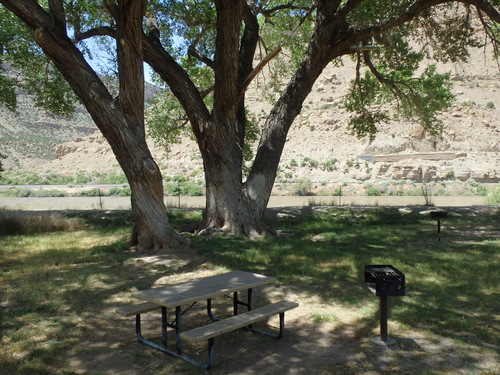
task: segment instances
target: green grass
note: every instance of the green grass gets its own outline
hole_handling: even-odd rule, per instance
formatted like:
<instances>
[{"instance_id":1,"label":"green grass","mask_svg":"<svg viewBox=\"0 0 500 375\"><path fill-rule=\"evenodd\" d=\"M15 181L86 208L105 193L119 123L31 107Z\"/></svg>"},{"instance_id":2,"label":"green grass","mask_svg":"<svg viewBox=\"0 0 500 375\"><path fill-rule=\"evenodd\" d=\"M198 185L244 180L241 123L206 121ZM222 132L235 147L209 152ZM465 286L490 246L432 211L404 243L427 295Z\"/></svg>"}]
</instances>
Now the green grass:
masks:
<instances>
[{"instance_id":1,"label":"green grass","mask_svg":"<svg viewBox=\"0 0 500 375\"><path fill-rule=\"evenodd\" d=\"M443 222L441 235L438 240L435 221L417 212L403 213L395 209L349 209L329 208L325 214L306 217L287 217L270 222L279 232L281 236L254 240L239 237L193 237L192 244L204 256L205 262L175 267L138 262L134 253L127 251L127 241L132 225L131 215L127 212L70 215L67 226L61 225L65 220L55 216L42 232L32 225L33 214L24 219L17 217L16 234L9 234L4 223L8 214L0 215L0 228L4 228L0 241L0 324L2 331L0 343L0 374L74 374L69 358L92 358L102 353L103 347L86 347L85 342L99 342L116 347L117 342L106 338L105 332L122 337L123 349L140 350L128 358L129 364L153 373L201 373L188 364L171 361L153 351L136 349L131 322L121 320L112 312L118 304L130 299L131 291L148 288L160 277L182 278L182 273L210 269L241 269L275 276L280 286L317 301L323 306L337 306L335 311L319 308L310 312L309 324L342 325L342 312L358 314L359 335L370 337L378 327L377 300L364 286L363 273L365 264L392 264L406 274L406 296L389 299L391 333L397 336L411 336L415 332L449 338L461 344L471 345L473 352L495 355L500 339L500 271L499 214L469 215L450 214ZM201 221L201 212L177 211L170 213L171 222L179 229ZM413 373L455 373L453 369L425 368L414 362ZM471 373L495 373L474 366L469 353L463 354ZM353 366L353 362L337 366ZM107 373L101 369L92 373Z\"/></svg>"}]
</instances>

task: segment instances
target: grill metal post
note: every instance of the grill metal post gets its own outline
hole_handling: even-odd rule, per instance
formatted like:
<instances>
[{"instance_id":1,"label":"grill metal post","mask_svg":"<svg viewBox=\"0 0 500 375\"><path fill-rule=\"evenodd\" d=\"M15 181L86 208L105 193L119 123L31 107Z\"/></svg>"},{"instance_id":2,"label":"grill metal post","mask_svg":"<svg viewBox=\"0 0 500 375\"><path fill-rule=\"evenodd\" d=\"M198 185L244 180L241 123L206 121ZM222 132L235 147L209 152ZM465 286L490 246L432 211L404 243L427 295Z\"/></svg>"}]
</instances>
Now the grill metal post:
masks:
<instances>
[{"instance_id":1,"label":"grill metal post","mask_svg":"<svg viewBox=\"0 0 500 375\"><path fill-rule=\"evenodd\" d=\"M385 342L388 338L387 329L387 296L381 296L380 299L380 336L381 340Z\"/></svg>"}]
</instances>

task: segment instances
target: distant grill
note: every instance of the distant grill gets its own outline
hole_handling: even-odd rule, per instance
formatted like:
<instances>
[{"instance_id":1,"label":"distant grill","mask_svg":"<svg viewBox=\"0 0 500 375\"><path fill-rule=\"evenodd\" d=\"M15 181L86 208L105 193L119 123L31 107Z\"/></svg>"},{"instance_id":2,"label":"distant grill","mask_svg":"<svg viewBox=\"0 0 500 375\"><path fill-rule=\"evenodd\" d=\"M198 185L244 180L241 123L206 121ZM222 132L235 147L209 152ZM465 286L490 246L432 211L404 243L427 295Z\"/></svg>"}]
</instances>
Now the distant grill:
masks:
<instances>
[{"instance_id":1,"label":"distant grill","mask_svg":"<svg viewBox=\"0 0 500 375\"><path fill-rule=\"evenodd\" d=\"M390 265L365 265L365 283L370 290L377 296L405 296L405 275L399 271L394 267Z\"/></svg>"}]
</instances>

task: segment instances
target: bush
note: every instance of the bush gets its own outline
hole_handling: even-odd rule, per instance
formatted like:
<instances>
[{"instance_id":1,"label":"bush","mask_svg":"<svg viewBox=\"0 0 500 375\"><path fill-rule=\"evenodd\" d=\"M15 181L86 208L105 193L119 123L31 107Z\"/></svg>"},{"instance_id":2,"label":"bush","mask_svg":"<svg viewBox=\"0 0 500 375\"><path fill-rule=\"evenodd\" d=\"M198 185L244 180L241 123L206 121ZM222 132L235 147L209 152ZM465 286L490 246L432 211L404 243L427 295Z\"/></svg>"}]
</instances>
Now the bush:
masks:
<instances>
[{"instance_id":1,"label":"bush","mask_svg":"<svg viewBox=\"0 0 500 375\"><path fill-rule=\"evenodd\" d=\"M493 190L491 194L487 197L486 202L486 204L491 205L500 205L500 187L495 190Z\"/></svg>"},{"instance_id":2,"label":"bush","mask_svg":"<svg viewBox=\"0 0 500 375\"><path fill-rule=\"evenodd\" d=\"M321 164L322 169L328 171L333 171L337 169L336 165L337 161L336 157L332 159L330 159Z\"/></svg>"},{"instance_id":3,"label":"bush","mask_svg":"<svg viewBox=\"0 0 500 375\"><path fill-rule=\"evenodd\" d=\"M126 177L124 173L120 173L112 172L112 173L100 175L98 181L99 184L123 184L128 182Z\"/></svg>"},{"instance_id":4,"label":"bush","mask_svg":"<svg viewBox=\"0 0 500 375\"><path fill-rule=\"evenodd\" d=\"M87 190L83 190L74 194L75 197L92 197L103 196L107 195L98 188L94 188Z\"/></svg>"},{"instance_id":5,"label":"bush","mask_svg":"<svg viewBox=\"0 0 500 375\"><path fill-rule=\"evenodd\" d=\"M29 197L63 197L66 195L63 191L55 190L45 190L43 189L35 190L24 188L21 189L17 188L10 188L10 189L0 192L0 196L9 197L22 197L20 198Z\"/></svg>"},{"instance_id":6,"label":"bush","mask_svg":"<svg viewBox=\"0 0 500 375\"><path fill-rule=\"evenodd\" d=\"M31 190L31 192L30 196L33 197L63 197L67 195L62 191L58 190L53 190L55 189L49 190L40 189L38 190Z\"/></svg>"},{"instance_id":7,"label":"bush","mask_svg":"<svg viewBox=\"0 0 500 375\"><path fill-rule=\"evenodd\" d=\"M371 187L365 191L368 196L380 196L382 195L381 190L375 187Z\"/></svg>"},{"instance_id":8,"label":"bush","mask_svg":"<svg viewBox=\"0 0 500 375\"><path fill-rule=\"evenodd\" d=\"M0 210L0 235L11 235L22 234L41 233L59 231L65 231L79 229L84 225L78 218L68 218L58 214L48 213L26 212L21 213L17 212Z\"/></svg>"},{"instance_id":9,"label":"bush","mask_svg":"<svg viewBox=\"0 0 500 375\"><path fill-rule=\"evenodd\" d=\"M303 178L298 181L294 186L291 191L292 195L303 196L311 195L310 191L311 187L311 182L309 179Z\"/></svg>"},{"instance_id":10,"label":"bush","mask_svg":"<svg viewBox=\"0 0 500 375\"><path fill-rule=\"evenodd\" d=\"M26 189L10 188L10 189L0 192L1 197L2 196L9 197L29 197L31 192L31 190L30 189Z\"/></svg>"},{"instance_id":11,"label":"bush","mask_svg":"<svg viewBox=\"0 0 500 375\"><path fill-rule=\"evenodd\" d=\"M78 173L75 180L75 184L79 184L80 185L85 184L91 181L91 178L85 174L81 173Z\"/></svg>"},{"instance_id":12,"label":"bush","mask_svg":"<svg viewBox=\"0 0 500 375\"><path fill-rule=\"evenodd\" d=\"M189 196L202 196L204 195L204 191L202 187L198 185L193 183L188 185L187 194Z\"/></svg>"},{"instance_id":13,"label":"bush","mask_svg":"<svg viewBox=\"0 0 500 375\"><path fill-rule=\"evenodd\" d=\"M478 185L476 189L477 195L482 196L487 196L488 194L488 190L485 186L481 185Z\"/></svg>"},{"instance_id":14,"label":"bush","mask_svg":"<svg viewBox=\"0 0 500 375\"><path fill-rule=\"evenodd\" d=\"M114 187L110 189L108 193L109 196L131 196L131 191L130 187Z\"/></svg>"},{"instance_id":15,"label":"bush","mask_svg":"<svg viewBox=\"0 0 500 375\"><path fill-rule=\"evenodd\" d=\"M196 183L190 182L182 182L178 183L174 183L166 184L165 191L166 195L175 196L200 196L204 195L204 191L202 187Z\"/></svg>"}]
</instances>

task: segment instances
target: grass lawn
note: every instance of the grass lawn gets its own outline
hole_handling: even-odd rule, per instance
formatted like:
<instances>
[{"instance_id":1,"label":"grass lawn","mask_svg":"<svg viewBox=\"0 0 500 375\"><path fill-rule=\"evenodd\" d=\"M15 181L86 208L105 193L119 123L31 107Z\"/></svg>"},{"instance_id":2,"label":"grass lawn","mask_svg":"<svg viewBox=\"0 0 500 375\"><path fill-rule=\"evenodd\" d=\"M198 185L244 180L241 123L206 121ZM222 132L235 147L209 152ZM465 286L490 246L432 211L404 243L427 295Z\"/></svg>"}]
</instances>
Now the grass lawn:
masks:
<instances>
[{"instance_id":1,"label":"grass lawn","mask_svg":"<svg viewBox=\"0 0 500 375\"><path fill-rule=\"evenodd\" d=\"M197 374L203 371L144 347L135 341L133 319L125 319L114 313L115 306L132 301L131 292L163 283L172 283L203 275L238 269L276 276L278 285L262 292L266 299L296 299L301 306L287 315L287 336L276 345L260 338L230 335L220 343L213 373L245 373L245 366L261 373L334 374L500 374L500 213L499 209L480 210L451 209L438 237L435 221L420 209L348 208L328 207L306 216L292 212L273 216L269 221L278 231L278 237L251 240L242 237L188 236L198 255L141 257L127 249L126 241L132 225L130 212L103 213L95 212L52 214L0 212L0 374ZM369 339L378 334L378 299L369 292L363 282L365 264L392 264L406 275L406 296L389 298L389 335L398 339L398 344L390 349L374 347ZM180 229L201 219L200 211L175 211L170 214L173 225ZM277 353L291 360L272 365L264 361ZM233 356L239 361L239 370L234 369ZM259 369L259 362L268 364Z\"/></svg>"}]
</instances>

